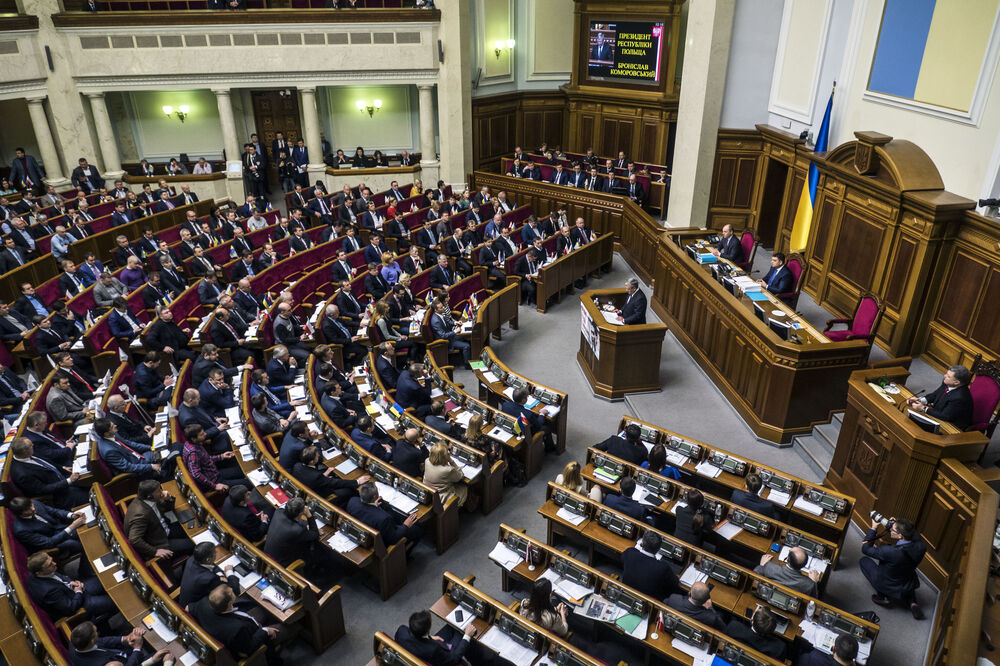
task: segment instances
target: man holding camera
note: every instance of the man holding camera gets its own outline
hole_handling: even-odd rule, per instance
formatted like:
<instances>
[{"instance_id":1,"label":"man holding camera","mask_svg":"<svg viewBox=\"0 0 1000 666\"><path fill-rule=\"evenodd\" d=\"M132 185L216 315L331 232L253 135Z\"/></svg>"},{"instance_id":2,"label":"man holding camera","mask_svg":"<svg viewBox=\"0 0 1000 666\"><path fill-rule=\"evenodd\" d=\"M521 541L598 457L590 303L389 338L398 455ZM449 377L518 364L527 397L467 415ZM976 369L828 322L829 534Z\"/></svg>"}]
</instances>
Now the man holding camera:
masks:
<instances>
[{"instance_id":1,"label":"man holding camera","mask_svg":"<svg viewBox=\"0 0 1000 666\"><path fill-rule=\"evenodd\" d=\"M888 521L872 511L872 523L863 540L862 551L866 557L862 557L859 563L861 571L877 593L871 596L874 603L887 607L897 600L908 606L914 618L918 620L924 619L924 615L916 600L915 590L920 586L916 571L926 552L926 546L912 522L902 519ZM876 545L877 540L885 536L896 540L895 545ZM883 525L888 529L888 533L877 534L878 525Z\"/></svg>"}]
</instances>

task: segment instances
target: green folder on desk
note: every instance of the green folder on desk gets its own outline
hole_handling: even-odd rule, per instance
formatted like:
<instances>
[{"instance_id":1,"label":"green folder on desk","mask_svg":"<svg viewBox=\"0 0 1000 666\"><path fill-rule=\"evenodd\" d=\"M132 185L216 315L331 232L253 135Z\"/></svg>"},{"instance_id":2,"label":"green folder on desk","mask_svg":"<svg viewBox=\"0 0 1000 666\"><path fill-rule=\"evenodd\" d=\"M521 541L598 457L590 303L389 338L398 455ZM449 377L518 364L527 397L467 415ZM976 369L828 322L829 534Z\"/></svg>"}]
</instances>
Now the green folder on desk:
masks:
<instances>
[{"instance_id":1,"label":"green folder on desk","mask_svg":"<svg viewBox=\"0 0 1000 666\"><path fill-rule=\"evenodd\" d=\"M631 634L638 626L642 620L640 616L633 614L626 614L619 618L615 623L620 628L627 633Z\"/></svg>"},{"instance_id":2,"label":"green folder on desk","mask_svg":"<svg viewBox=\"0 0 1000 666\"><path fill-rule=\"evenodd\" d=\"M486 368L485 364L481 362L475 361L474 362L470 362L470 367L474 370L485 370Z\"/></svg>"}]
</instances>

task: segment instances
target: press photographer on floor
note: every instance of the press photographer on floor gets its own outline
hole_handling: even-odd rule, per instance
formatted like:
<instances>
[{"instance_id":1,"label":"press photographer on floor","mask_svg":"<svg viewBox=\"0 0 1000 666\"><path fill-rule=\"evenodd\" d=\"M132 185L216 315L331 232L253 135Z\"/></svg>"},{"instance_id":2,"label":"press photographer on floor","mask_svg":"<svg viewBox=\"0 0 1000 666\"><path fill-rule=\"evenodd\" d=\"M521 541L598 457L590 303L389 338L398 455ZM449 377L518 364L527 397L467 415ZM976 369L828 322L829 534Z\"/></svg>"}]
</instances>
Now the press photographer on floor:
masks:
<instances>
[{"instance_id":1,"label":"press photographer on floor","mask_svg":"<svg viewBox=\"0 0 1000 666\"><path fill-rule=\"evenodd\" d=\"M926 552L926 544L917 532L914 523L904 519L887 519L877 512L871 511L871 527L863 538L862 551L865 556L859 562L860 570L876 591L871 600L878 605L889 607L896 601L908 606L914 618L918 620L924 619L924 615L916 600L915 592L919 585L917 569ZM892 545L876 545L879 540L886 537L897 541ZM880 526L886 529L881 532L877 531Z\"/></svg>"}]
</instances>

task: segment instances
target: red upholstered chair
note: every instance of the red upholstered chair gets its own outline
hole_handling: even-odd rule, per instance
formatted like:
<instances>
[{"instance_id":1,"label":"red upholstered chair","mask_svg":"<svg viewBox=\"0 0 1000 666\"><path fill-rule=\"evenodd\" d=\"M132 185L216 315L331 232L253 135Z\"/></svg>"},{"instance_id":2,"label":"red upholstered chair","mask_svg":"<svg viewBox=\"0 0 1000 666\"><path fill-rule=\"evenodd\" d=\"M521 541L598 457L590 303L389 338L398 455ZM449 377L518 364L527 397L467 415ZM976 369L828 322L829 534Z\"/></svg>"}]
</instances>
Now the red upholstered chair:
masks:
<instances>
[{"instance_id":1,"label":"red upholstered chair","mask_svg":"<svg viewBox=\"0 0 1000 666\"><path fill-rule=\"evenodd\" d=\"M1000 417L1000 413L996 410L1000 402L1000 367L995 361L991 362L984 361L981 355L977 355L972 365L973 380L969 386L973 401L973 413L972 424L967 430L975 430L982 431L987 438L991 438Z\"/></svg>"},{"instance_id":2,"label":"red upholstered chair","mask_svg":"<svg viewBox=\"0 0 1000 666\"><path fill-rule=\"evenodd\" d=\"M745 259L745 262L737 265L742 269L747 272L751 271L756 250L758 244L754 236L753 232L749 230L744 230L741 235L741 242Z\"/></svg>"},{"instance_id":3,"label":"red upholstered chair","mask_svg":"<svg viewBox=\"0 0 1000 666\"><path fill-rule=\"evenodd\" d=\"M860 339L866 339L870 345L873 341L878 324L884 311L884 307L873 294L862 293L856 306L854 316L850 318L837 318L829 320L824 330L824 334L832 341L842 341ZM836 324L845 324L848 329L834 331L830 330Z\"/></svg>"},{"instance_id":4,"label":"red upholstered chair","mask_svg":"<svg viewBox=\"0 0 1000 666\"><path fill-rule=\"evenodd\" d=\"M777 297L791 307L796 309L805 271L805 263L803 258L798 253L789 255L785 265L792 274L794 278L793 287L791 291L778 294Z\"/></svg>"}]
</instances>

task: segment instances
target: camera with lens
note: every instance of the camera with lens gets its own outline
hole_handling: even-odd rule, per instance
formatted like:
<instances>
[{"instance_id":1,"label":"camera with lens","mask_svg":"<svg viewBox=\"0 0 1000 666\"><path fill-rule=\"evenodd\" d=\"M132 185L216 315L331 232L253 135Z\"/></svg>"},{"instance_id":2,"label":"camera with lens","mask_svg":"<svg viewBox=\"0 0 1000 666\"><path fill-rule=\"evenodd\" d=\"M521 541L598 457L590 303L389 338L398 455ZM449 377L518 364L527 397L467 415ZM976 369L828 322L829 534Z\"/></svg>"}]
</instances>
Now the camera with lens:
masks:
<instances>
[{"instance_id":1,"label":"camera with lens","mask_svg":"<svg viewBox=\"0 0 1000 666\"><path fill-rule=\"evenodd\" d=\"M887 531L892 529L895 523L895 519L887 517L877 511L873 510L870 513L871 519L884 527Z\"/></svg>"}]
</instances>

